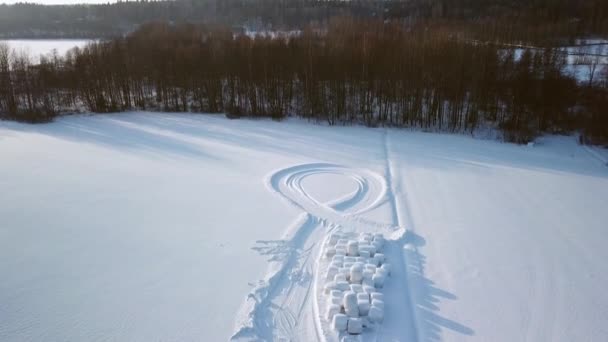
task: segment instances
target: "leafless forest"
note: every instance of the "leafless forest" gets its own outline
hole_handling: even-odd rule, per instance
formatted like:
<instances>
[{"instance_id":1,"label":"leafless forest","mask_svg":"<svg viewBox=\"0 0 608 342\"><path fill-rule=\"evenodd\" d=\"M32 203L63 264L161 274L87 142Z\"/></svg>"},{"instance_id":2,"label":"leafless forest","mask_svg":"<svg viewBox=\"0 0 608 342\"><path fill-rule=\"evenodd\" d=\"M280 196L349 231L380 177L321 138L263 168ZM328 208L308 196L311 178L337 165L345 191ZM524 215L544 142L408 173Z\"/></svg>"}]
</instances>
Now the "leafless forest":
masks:
<instances>
[{"instance_id":1,"label":"leafless forest","mask_svg":"<svg viewBox=\"0 0 608 342\"><path fill-rule=\"evenodd\" d=\"M150 23L125 36L90 44L86 48L73 50L65 56L49 56L34 64L28 56L12 52L7 46L0 46L0 112L4 118L30 122L47 122L58 115L77 111L112 112L138 109L179 112L214 113L223 112L230 116L271 117L278 120L290 115L336 124L362 124L370 126L418 127L425 129L471 132L480 127L492 126L503 130L506 140L525 143L541 132L569 132L580 129L585 141L599 143L608 141L608 71L597 66L599 59L590 60L589 67L593 67L589 81L579 82L565 72L568 55L544 38L558 31L568 29L568 25L522 26L496 20L492 26L456 20L419 20L414 23L337 16L323 26L309 25L295 33L251 37L217 25ZM536 45L522 47L521 41Z\"/></svg>"}]
</instances>

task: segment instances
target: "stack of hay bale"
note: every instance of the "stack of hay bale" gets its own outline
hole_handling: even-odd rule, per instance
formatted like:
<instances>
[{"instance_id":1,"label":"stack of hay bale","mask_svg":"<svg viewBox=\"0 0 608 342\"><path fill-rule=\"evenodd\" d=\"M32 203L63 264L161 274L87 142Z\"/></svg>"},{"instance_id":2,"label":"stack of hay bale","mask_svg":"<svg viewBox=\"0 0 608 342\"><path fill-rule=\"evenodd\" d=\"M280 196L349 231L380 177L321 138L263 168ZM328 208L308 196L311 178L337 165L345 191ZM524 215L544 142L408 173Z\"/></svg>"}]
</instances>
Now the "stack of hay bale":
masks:
<instances>
[{"instance_id":1,"label":"stack of hay bale","mask_svg":"<svg viewBox=\"0 0 608 342\"><path fill-rule=\"evenodd\" d=\"M380 291L390 273L390 264L386 262L385 256L382 252L385 240L382 234L361 233L358 237L350 238L344 234L335 233L330 235L326 243L325 256L330 261L325 278L325 293L328 297L327 303L326 318L333 329L340 333L346 333L354 335L361 334L364 328L381 323L384 317L384 300L383 295Z\"/></svg>"}]
</instances>

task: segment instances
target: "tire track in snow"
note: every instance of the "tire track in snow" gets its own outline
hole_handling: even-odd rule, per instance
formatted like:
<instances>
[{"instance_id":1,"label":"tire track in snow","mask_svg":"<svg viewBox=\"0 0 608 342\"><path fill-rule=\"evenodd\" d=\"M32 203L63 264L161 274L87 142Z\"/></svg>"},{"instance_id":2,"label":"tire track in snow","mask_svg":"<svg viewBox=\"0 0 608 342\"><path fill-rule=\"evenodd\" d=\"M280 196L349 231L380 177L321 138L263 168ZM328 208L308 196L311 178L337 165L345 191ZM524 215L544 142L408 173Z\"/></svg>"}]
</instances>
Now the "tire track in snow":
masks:
<instances>
[{"instance_id":1,"label":"tire track in snow","mask_svg":"<svg viewBox=\"0 0 608 342\"><path fill-rule=\"evenodd\" d=\"M237 317L236 331L231 340L260 341L325 340L323 329L319 321L319 308L316 300L317 274L318 261L321 256L321 246L325 236L339 226L357 227L362 226L395 230L392 226L365 219L361 215L382 205L387 202L388 188L385 178L367 170L355 169L328 163L315 163L294 166L276 171L266 179L267 187L289 203L302 210L305 218L300 217L292 226L293 232L288 232L282 243L289 247L286 255L281 261L272 264L267 276L251 292ZM302 182L305 178L323 174L336 174L352 179L357 186L356 190L327 203L321 203L307 192Z\"/></svg>"},{"instance_id":2,"label":"tire track in snow","mask_svg":"<svg viewBox=\"0 0 608 342\"><path fill-rule=\"evenodd\" d=\"M409 330L411 330L409 337L412 341L420 341L420 335L418 329L420 325L416 312L414 297L412 291L411 274L410 265L414 265L415 270L419 272L423 271L419 260L416 260L418 254L417 247L409 242L407 238L407 231L413 231L413 221L411 220L409 206L406 199L404 209L408 216L403 219L400 209L400 203L397 195L401 190L393 180L394 168L390 154L390 143L389 130L385 128L383 138L383 149L385 160L385 173L388 186L387 192L393 216L394 222L398 228L397 237L391 244L395 247L393 260L400 260L398 265L403 273L403 284L406 294L406 303L404 303L408 311L410 317L409 321Z\"/></svg>"}]
</instances>

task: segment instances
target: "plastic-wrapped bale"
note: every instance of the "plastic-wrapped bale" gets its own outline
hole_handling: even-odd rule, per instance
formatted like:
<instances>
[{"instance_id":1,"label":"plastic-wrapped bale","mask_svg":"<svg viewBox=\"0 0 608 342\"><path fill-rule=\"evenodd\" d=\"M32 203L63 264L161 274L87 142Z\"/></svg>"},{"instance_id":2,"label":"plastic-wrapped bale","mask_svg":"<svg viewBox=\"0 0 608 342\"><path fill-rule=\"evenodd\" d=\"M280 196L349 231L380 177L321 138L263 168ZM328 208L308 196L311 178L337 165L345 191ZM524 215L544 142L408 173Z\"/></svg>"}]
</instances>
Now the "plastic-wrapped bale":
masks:
<instances>
[{"instance_id":1,"label":"plastic-wrapped bale","mask_svg":"<svg viewBox=\"0 0 608 342\"><path fill-rule=\"evenodd\" d=\"M378 300L383 301L384 299L384 295L382 293L378 292L374 292L370 293L370 298L373 300Z\"/></svg>"},{"instance_id":2,"label":"plastic-wrapped bale","mask_svg":"<svg viewBox=\"0 0 608 342\"><path fill-rule=\"evenodd\" d=\"M347 281L346 279L346 275L342 273L337 273L334 277L334 281L337 283L341 281Z\"/></svg>"},{"instance_id":3,"label":"plastic-wrapped bale","mask_svg":"<svg viewBox=\"0 0 608 342\"><path fill-rule=\"evenodd\" d=\"M360 318L356 318L352 317L348 319L347 328L347 332L350 334L361 334L362 332L363 326L362 322Z\"/></svg>"},{"instance_id":4,"label":"plastic-wrapped bale","mask_svg":"<svg viewBox=\"0 0 608 342\"><path fill-rule=\"evenodd\" d=\"M354 262L346 261L345 261L343 265L345 268L349 268L350 269L354 264Z\"/></svg>"},{"instance_id":5,"label":"plastic-wrapped bale","mask_svg":"<svg viewBox=\"0 0 608 342\"><path fill-rule=\"evenodd\" d=\"M355 265L351 266L350 273L350 280L353 284L354 283L360 284L363 278L363 268L362 266L358 264L353 264Z\"/></svg>"},{"instance_id":6,"label":"plastic-wrapped bale","mask_svg":"<svg viewBox=\"0 0 608 342\"><path fill-rule=\"evenodd\" d=\"M351 256L347 256L345 257L344 258L344 262L349 262L354 264L357 260L356 261L356 257Z\"/></svg>"},{"instance_id":7,"label":"plastic-wrapped bale","mask_svg":"<svg viewBox=\"0 0 608 342\"><path fill-rule=\"evenodd\" d=\"M345 256L347 251L345 246L338 246L338 244L335 248L336 251L336 255Z\"/></svg>"},{"instance_id":8,"label":"plastic-wrapped bale","mask_svg":"<svg viewBox=\"0 0 608 342\"><path fill-rule=\"evenodd\" d=\"M338 234L334 233L330 235L329 239L329 243L333 245L336 245L339 239L340 239L340 235Z\"/></svg>"},{"instance_id":9,"label":"plastic-wrapped bale","mask_svg":"<svg viewBox=\"0 0 608 342\"><path fill-rule=\"evenodd\" d=\"M331 302L329 303L335 304L339 306L341 306L343 301L343 292L338 290L332 290L329 295L330 297L329 301Z\"/></svg>"},{"instance_id":10,"label":"plastic-wrapped bale","mask_svg":"<svg viewBox=\"0 0 608 342\"><path fill-rule=\"evenodd\" d=\"M342 246L346 247L348 243L348 241L349 240L345 239L342 238L337 241L337 246Z\"/></svg>"},{"instance_id":11,"label":"plastic-wrapped bale","mask_svg":"<svg viewBox=\"0 0 608 342\"><path fill-rule=\"evenodd\" d=\"M347 255L352 256L358 256L359 254L358 246L358 242L354 241L350 241L347 245Z\"/></svg>"},{"instance_id":12,"label":"plastic-wrapped bale","mask_svg":"<svg viewBox=\"0 0 608 342\"><path fill-rule=\"evenodd\" d=\"M342 291L348 291L350 288L350 286L348 282L346 281L338 281L340 282L335 282L335 289Z\"/></svg>"},{"instance_id":13,"label":"plastic-wrapped bale","mask_svg":"<svg viewBox=\"0 0 608 342\"><path fill-rule=\"evenodd\" d=\"M350 284L350 287L351 291L356 293L356 294L364 292L362 286L358 284Z\"/></svg>"},{"instance_id":14,"label":"plastic-wrapped bale","mask_svg":"<svg viewBox=\"0 0 608 342\"><path fill-rule=\"evenodd\" d=\"M339 313L333 316L332 324L332 328L338 332L342 332L346 331L348 322L348 317L343 314Z\"/></svg>"},{"instance_id":15,"label":"plastic-wrapped bale","mask_svg":"<svg viewBox=\"0 0 608 342\"><path fill-rule=\"evenodd\" d=\"M372 293L377 290L376 289L375 286L371 285L364 285L362 286L365 293Z\"/></svg>"},{"instance_id":16,"label":"plastic-wrapped bale","mask_svg":"<svg viewBox=\"0 0 608 342\"><path fill-rule=\"evenodd\" d=\"M377 276L378 275L381 275L385 277L385 278L388 277L388 273L386 269L380 268L379 267L376 271Z\"/></svg>"},{"instance_id":17,"label":"plastic-wrapped bale","mask_svg":"<svg viewBox=\"0 0 608 342\"><path fill-rule=\"evenodd\" d=\"M390 263L384 263L381 267L381 269L385 270L388 277L389 275L390 277L391 267Z\"/></svg>"},{"instance_id":18,"label":"plastic-wrapped bale","mask_svg":"<svg viewBox=\"0 0 608 342\"><path fill-rule=\"evenodd\" d=\"M384 254L380 253L376 253L373 258L375 265L378 266L382 265L383 261L384 263L384 258L385 258Z\"/></svg>"},{"instance_id":19,"label":"plastic-wrapped bale","mask_svg":"<svg viewBox=\"0 0 608 342\"><path fill-rule=\"evenodd\" d=\"M326 279L329 281L334 280L336 275L337 275L339 270L338 268L334 266L330 266L327 271Z\"/></svg>"},{"instance_id":20,"label":"plastic-wrapped bale","mask_svg":"<svg viewBox=\"0 0 608 342\"><path fill-rule=\"evenodd\" d=\"M351 291L347 291L344 295L343 304L344 310L347 316L350 317L358 317L359 315L358 305L357 300L356 293L355 293Z\"/></svg>"},{"instance_id":21,"label":"plastic-wrapped bale","mask_svg":"<svg viewBox=\"0 0 608 342\"><path fill-rule=\"evenodd\" d=\"M371 326L371 323L368 317L361 317L361 321L362 321L363 328L366 328Z\"/></svg>"},{"instance_id":22,"label":"plastic-wrapped bale","mask_svg":"<svg viewBox=\"0 0 608 342\"><path fill-rule=\"evenodd\" d=\"M372 244L374 250L374 254L382 251L382 243L378 241L373 241Z\"/></svg>"},{"instance_id":23,"label":"plastic-wrapped bale","mask_svg":"<svg viewBox=\"0 0 608 342\"><path fill-rule=\"evenodd\" d=\"M373 287L375 292L375 284L373 280L373 275L372 278L363 278L362 285L364 289L367 285L367 287Z\"/></svg>"},{"instance_id":24,"label":"plastic-wrapped bale","mask_svg":"<svg viewBox=\"0 0 608 342\"><path fill-rule=\"evenodd\" d=\"M329 281L331 282L327 282L324 287L324 291L327 295L328 294L333 290L337 289L337 283L334 281Z\"/></svg>"},{"instance_id":25,"label":"plastic-wrapped bale","mask_svg":"<svg viewBox=\"0 0 608 342\"><path fill-rule=\"evenodd\" d=\"M350 268L343 267L339 269L338 274L340 274L344 275L345 279L348 281L350 277Z\"/></svg>"},{"instance_id":26,"label":"plastic-wrapped bale","mask_svg":"<svg viewBox=\"0 0 608 342\"><path fill-rule=\"evenodd\" d=\"M329 294L330 296L334 296L342 298L343 294L343 291L337 290L331 290Z\"/></svg>"},{"instance_id":27,"label":"plastic-wrapped bale","mask_svg":"<svg viewBox=\"0 0 608 342\"><path fill-rule=\"evenodd\" d=\"M366 270L370 270L372 273L373 274L375 273L377 268L376 265L372 264L366 264L365 267Z\"/></svg>"},{"instance_id":28,"label":"plastic-wrapped bale","mask_svg":"<svg viewBox=\"0 0 608 342\"><path fill-rule=\"evenodd\" d=\"M385 276L382 274L374 274L372 278L374 285L377 288L383 288L385 280Z\"/></svg>"},{"instance_id":29,"label":"plastic-wrapped bale","mask_svg":"<svg viewBox=\"0 0 608 342\"><path fill-rule=\"evenodd\" d=\"M375 250L375 246L374 248L371 244L366 243L364 244L360 244L359 246L359 250L360 256L362 256L362 252L365 252L370 254L371 256Z\"/></svg>"},{"instance_id":30,"label":"plastic-wrapped bale","mask_svg":"<svg viewBox=\"0 0 608 342\"><path fill-rule=\"evenodd\" d=\"M332 263L338 263L342 264L344 261L344 256L342 255L334 255L332 258Z\"/></svg>"},{"instance_id":31,"label":"plastic-wrapped bale","mask_svg":"<svg viewBox=\"0 0 608 342\"><path fill-rule=\"evenodd\" d=\"M380 323L383 321L384 316L384 312L383 308L380 308L372 305L369 310L368 315L369 318L371 322Z\"/></svg>"},{"instance_id":32,"label":"plastic-wrapped bale","mask_svg":"<svg viewBox=\"0 0 608 342\"><path fill-rule=\"evenodd\" d=\"M370 302L370 297L369 293L364 292L360 292L358 293L357 294L357 300L360 301L365 301Z\"/></svg>"},{"instance_id":33,"label":"plastic-wrapped bale","mask_svg":"<svg viewBox=\"0 0 608 342\"><path fill-rule=\"evenodd\" d=\"M372 306L377 307L384 309L384 301L377 299L372 299L371 304Z\"/></svg>"},{"instance_id":34,"label":"plastic-wrapped bale","mask_svg":"<svg viewBox=\"0 0 608 342\"><path fill-rule=\"evenodd\" d=\"M359 254L363 259L369 259L371 255L369 250L361 250L360 249Z\"/></svg>"},{"instance_id":35,"label":"plastic-wrapped bale","mask_svg":"<svg viewBox=\"0 0 608 342\"><path fill-rule=\"evenodd\" d=\"M343 267L343 263L341 261L337 260L332 260L332 262L328 265L331 267L335 267L339 269Z\"/></svg>"},{"instance_id":36,"label":"plastic-wrapped bale","mask_svg":"<svg viewBox=\"0 0 608 342\"><path fill-rule=\"evenodd\" d=\"M383 235L381 233L378 233L374 234L374 235L372 240L374 241L378 241L382 243L384 243L385 240Z\"/></svg>"},{"instance_id":37,"label":"plastic-wrapped bale","mask_svg":"<svg viewBox=\"0 0 608 342\"><path fill-rule=\"evenodd\" d=\"M373 236L372 238L371 234L367 233L363 233L362 235L361 233L360 239L367 242L371 242L373 240Z\"/></svg>"},{"instance_id":38,"label":"plastic-wrapped bale","mask_svg":"<svg viewBox=\"0 0 608 342\"><path fill-rule=\"evenodd\" d=\"M330 304L327 309L326 313L326 317L328 321L332 321L333 317L336 315L340 313L341 307L338 305L334 304Z\"/></svg>"},{"instance_id":39,"label":"plastic-wrapped bale","mask_svg":"<svg viewBox=\"0 0 608 342\"><path fill-rule=\"evenodd\" d=\"M368 269L366 269L362 272L362 276L364 280L367 279L371 280L373 276L373 274L375 273Z\"/></svg>"},{"instance_id":40,"label":"plastic-wrapped bale","mask_svg":"<svg viewBox=\"0 0 608 342\"><path fill-rule=\"evenodd\" d=\"M360 316L367 316L369 312L370 306L370 302L367 300L358 300L358 307Z\"/></svg>"}]
</instances>

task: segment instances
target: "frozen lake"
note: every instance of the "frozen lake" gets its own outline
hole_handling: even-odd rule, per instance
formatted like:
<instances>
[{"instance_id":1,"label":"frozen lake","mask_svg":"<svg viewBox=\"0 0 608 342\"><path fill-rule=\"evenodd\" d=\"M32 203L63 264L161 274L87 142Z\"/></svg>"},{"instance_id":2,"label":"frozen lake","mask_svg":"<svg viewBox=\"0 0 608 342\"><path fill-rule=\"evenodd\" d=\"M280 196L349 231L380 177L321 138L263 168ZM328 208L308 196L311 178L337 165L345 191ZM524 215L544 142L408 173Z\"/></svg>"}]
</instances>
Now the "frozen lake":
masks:
<instances>
[{"instance_id":1,"label":"frozen lake","mask_svg":"<svg viewBox=\"0 0 608 342\"><path fill-rule=\"evenodd\" d=\"M80 39L21 39L19 40L0 40L0 42L8 43L11 48L19 52L24 51L31 55L34 60L38 60L39 56L49 54L55 49L59 55L63 55L69 50L77 46L82 47L92 40Z\"/></svg>"}]
</instances>

